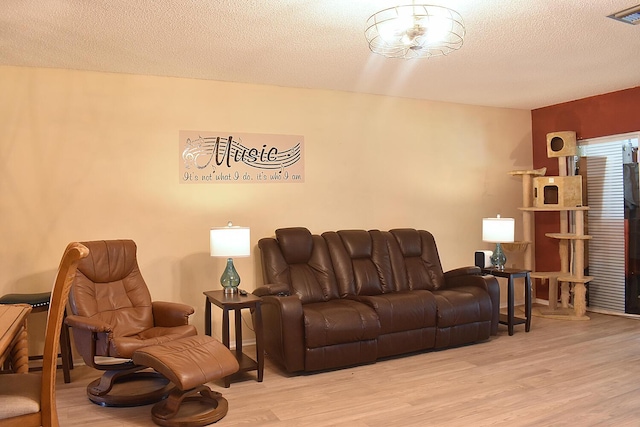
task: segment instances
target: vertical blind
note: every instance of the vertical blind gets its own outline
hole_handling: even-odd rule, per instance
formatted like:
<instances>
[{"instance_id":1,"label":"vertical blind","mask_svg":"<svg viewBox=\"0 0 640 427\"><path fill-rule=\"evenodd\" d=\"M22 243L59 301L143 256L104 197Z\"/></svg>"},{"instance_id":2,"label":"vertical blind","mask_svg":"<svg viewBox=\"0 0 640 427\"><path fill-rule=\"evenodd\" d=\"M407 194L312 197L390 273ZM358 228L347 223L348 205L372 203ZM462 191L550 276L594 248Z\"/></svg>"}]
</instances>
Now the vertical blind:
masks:
<instances>
[{"instance_id":1,"label":"vertical blind","mask_svg":"<svg viewBox=\"0 0 640 427\"><path fill-rule=\"evenodd\" d=\"M588 260L589 274L593 279L588 286L590 307L616 312L625 313L625 305L624 196L622 156L623 152L623 143L628 143L629 139L616 141L592 142L580 146L580 155L586 158L586 185L589 210L587 216L587 233L593 237L588 242Z\"/></svg>"}]
</instances>

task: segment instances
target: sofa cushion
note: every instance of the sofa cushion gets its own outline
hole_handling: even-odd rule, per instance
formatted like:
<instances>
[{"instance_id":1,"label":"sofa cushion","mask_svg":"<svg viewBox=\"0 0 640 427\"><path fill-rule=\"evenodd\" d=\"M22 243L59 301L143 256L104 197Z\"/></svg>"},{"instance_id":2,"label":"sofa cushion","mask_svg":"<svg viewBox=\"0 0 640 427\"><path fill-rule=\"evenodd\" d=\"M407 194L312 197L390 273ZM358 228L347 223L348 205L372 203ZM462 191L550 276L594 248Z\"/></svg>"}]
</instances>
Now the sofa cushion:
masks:
<instances>
[{"instance_id":1,"label":"sofa cushion","mask_svg":"<svg viewBox=\"0 0 640 427\"><path fill-rule=\"evenodd\" d=\"M491 321L492 315L492 304L489 294L481 288L470 286L456 287L455 290L439 290L433 292L437 305L437 327L442 328L477 322Z\"/></svg>"},{"instance_id":2,"label":"sofa cushion","mask_svg":"<svg viewBox=\"0 0 640 427\"><path fill-rule=\"evenodd\" d=\"M319 235L313 235L306 228L296 227L276 230L276 238L264 238L259 240L258 245L261 250L264 280L269 284L286 284L290 293L299 297L302 303L325 301L339 297L335 276L325 241Z\"/></svg>"},{"instance_id":3,"label":"sofa cushion","mask_svg":"<svg viewBox=\"0 0 640 427\"><path fill-rule=\"evenodd\" d=\"M337 299L324 302L305 304L303 310L306 346L312 348L376 339L380 333L380 323L374 310L365 304L356 301L344 299Z\"/></svg>"},{"instance_id":4,"label":"sofa cushion","mask_svg":"<svg viewBox=\"0 0 640 427\"><path fill-rule=\"evenodd\" d=\"M445 281L435 241L432 234L426 231L411 229L394 229L389 232L395 238L397 245L390 244L389 246L392 250L391 256L394 273L394 278L398 290L411 289L417 289L436 290L444 286ZM400 255L393 250L397 247L400 251Z\"/></svg>"},{"instance_id":5,"label":"sofa cushion","mask_svg":"<svg viewBox=\"0 0 640 427\"><path fill-rule=\"evenodd\" d=\"M307 263L311 257L314 246L311 232L308 229L300 227L293 227L295 228L278 229L275 233L276 237L283 255L284 259L287 264L294 264Z\"/></svg>"},{"instance_id":6,"label":"sofa cushion","mask_svg":"<svg viewBox=\"0 0 640 427\"><path fill-rule=\"evenodd\" d=\"M404 331L427 328L436 326L436 317L437 313L436 300L434 296L431 292L422 290L397 292L373 296L359 296L357 300L365 303L374 309L380 321L381 331L381 335L386 334Z\"/></svg>"},{"instance_id":7,"label":"sofa cushion","mask_svg":"<svg viewBox=\"0 0 640 427\"><path fill-rule=\"evenodd\" d=\"M322 234L327 243L339 287L341 298L356 295L377 295L394 291L392 269L387 245L387 241L382 232L375 230L368 231L364 230L343 230L336 232L326 232Z\"/></svg>"}]
</instances>

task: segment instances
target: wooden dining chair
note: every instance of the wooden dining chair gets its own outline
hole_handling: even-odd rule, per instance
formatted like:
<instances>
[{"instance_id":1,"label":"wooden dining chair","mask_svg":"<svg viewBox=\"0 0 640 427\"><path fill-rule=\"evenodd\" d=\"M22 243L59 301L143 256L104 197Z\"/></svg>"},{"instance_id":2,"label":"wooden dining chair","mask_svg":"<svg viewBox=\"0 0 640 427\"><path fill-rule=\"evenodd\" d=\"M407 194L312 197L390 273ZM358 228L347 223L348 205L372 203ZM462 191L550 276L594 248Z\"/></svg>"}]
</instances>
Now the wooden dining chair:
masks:
<instances>
[{"instance_id":1,"label":"wooden dining chair","mask_svg":"<svg viewBox=\"0 0 640 427\"><path fill-rule=\"evenodd\" d=\"M71 285L75 277L78 262L89 254L89 250L84 246L75 242L68 245L62 257L53 287L47 319L43 357L43 364L41 372L7 374L0 375L0 427L59 426L56 404L55 387L56 380L59 336L61 331L64 313Z\"/></svg>"}]
</instances>

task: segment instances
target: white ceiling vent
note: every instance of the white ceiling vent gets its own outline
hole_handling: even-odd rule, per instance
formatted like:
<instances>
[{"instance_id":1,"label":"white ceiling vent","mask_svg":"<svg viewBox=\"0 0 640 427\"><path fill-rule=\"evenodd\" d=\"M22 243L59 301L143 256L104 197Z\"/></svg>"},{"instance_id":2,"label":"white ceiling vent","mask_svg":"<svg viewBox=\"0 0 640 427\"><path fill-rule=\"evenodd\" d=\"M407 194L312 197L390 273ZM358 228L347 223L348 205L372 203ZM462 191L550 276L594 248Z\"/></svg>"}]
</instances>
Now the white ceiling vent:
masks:
<instances>
[{"instance_id":1,"label":"white ceiling vent","mask_svg":"<svg viewBox=\"0 0 640 427\"><path fill-rule=\"evenodd\" d=\"M640 25L640 5L636 6L632 7L608 16L610 18L623 22L634 25Z\"/></svg>"}]
</instances>

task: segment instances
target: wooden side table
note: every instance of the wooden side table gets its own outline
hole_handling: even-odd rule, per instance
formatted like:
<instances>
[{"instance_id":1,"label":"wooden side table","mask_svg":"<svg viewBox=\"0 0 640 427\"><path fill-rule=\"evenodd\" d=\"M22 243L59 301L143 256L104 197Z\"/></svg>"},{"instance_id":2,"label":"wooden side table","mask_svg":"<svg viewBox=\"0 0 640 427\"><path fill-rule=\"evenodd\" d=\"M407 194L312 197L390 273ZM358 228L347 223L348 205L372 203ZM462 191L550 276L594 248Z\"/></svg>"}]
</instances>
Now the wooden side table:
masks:
<instances>
[{"instance_id":1,"label":"wooden side table","mask_svg":"<svg viewBox=\"0 0 640 427\"><path fill-rule=\"evenodd\" d=\"M508 331L509 335L513 335L514 331L514 326L520 324L525 324L525 332L530 332L532 297L530 270L512 269L506 268L503 270L492 268L483 268L481 272L508 279L508 307L507 316L500 314L500 323L508 326ZM525 289L525 319L515 317L514 311L514 282L516 278L523 278Z\"/></svg>"},{"instance_id":2,"label":"wooden side table","mask_svg":"<svg viewBox=\"0 0 640 427\"><path fill-rule=\"evenodd\" d=\"M236 340L235 355L240 366L238 373L257 370L257 381L261 383L263 379L264 361L264 355L262 339L262 335L261 298L249 293L245 295L236 294L228 295L222 290L203 292L206 297L205 308L205 334L211 336L211 305L213 304L223 309L222 340L224 345L230 348L229 317L229 311L235 311L235 334ZM243 353L242 344L242 309L249 309L255 312L254 321L254 328L256 339L256 361ZM226 389L230 386L231 376L227 376L224 379Z\"/></svg>"}]
</instances>

